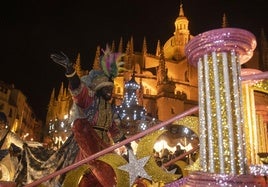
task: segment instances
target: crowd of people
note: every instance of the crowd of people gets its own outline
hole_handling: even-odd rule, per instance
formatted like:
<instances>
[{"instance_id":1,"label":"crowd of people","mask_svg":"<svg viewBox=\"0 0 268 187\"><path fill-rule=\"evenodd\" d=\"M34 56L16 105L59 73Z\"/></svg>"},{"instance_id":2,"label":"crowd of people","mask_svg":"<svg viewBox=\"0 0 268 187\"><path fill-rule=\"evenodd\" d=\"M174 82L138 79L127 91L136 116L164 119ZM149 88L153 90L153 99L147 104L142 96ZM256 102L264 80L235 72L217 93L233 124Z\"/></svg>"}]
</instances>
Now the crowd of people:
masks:
<instances>
[{"instance_id":1,"label":"crowd of people","mask_svg":"<svg viewBox=\"0 0 268 187\"><path fill-rule=\"evenodd\" d=\"M154 150L154 157L155 161L159 167L163 167L161 168L168 170L166 171L171 171L175 169L175 174L182 174L182 168L181 168L175 163L179 160L180 161L182 161L187 165L191 164L196 161L197 155L199 153L195 152L194 152L190 154L185 154L190 150L183 149L179 144L177 145L176 146L176 150L174 151L169 150L168 148L164 148L157 152L158 151ZM180 158L178 160L178 157L182 157Z\"/></svg>"}]
</instances>

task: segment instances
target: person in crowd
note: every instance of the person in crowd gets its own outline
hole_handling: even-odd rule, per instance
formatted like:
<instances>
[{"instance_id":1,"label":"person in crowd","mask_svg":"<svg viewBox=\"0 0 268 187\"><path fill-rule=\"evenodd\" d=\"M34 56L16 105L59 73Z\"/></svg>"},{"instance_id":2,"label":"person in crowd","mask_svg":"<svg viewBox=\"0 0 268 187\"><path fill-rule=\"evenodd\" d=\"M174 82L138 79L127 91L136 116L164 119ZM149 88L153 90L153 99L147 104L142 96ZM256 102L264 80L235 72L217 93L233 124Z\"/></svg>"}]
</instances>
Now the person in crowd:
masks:
<instances>
[{"instance_id":1,"label":"person in crowd","mask_svg":"<svg viewBox=\"0 0 268 187\"><path fill-rule=\"evenodd\" d=\"M175 158L185 153L185 150L181 149L181 146L180 145L176 145L176 149L173 155L173 158Z\"/></svg>"}]
</instances>

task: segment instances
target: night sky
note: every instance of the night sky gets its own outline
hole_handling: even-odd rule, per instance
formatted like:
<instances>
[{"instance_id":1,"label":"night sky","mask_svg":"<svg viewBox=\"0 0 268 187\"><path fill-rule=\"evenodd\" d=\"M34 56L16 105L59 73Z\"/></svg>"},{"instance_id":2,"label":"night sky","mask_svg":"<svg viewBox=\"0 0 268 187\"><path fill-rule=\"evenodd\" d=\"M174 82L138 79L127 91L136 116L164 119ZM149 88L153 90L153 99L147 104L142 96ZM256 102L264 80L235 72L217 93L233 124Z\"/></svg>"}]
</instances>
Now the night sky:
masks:
<instances>
[{"instance_id":1,"label":"night sky","mask_svg":"<svg viewBox=\"0 0 268 187\"><path fill-rule=\"evenodd\" d=\"M179 14L179 10L180 0L169 0L165 1L151 0L116 0L112 1L68 0L10 0L6 1L2 1L0 7L0 61L1 67L0 80L9 84L13 84L25 94L30 105L32 107L38 118L44 121L50 96L53 88L56 88L56 95L62 81L67 87L67 80L64 74L64 69L60 66L54 63L49 57L51 53L62 51L74 60L79 52L81 56L82 69L90 69L94 58L97 46L105 47L106 43L112 43L114 40L117 48L121 36L125 47L128 40L133 36L134 42L134 51L140 51L142 46L143 38L146 37L148 49L148 52L155 54L156 43L159 39L162 45L172 36L175 29L174 23ZM268 7L264 0L247 1L243 0L183 0L184 15L189 19L189 29L192 35L196 35L203 32L221 27L223 14L225 13L230 27L242 28L250 31L258 37L262 27L268 39Z\"/></svg>"}]
</instances>

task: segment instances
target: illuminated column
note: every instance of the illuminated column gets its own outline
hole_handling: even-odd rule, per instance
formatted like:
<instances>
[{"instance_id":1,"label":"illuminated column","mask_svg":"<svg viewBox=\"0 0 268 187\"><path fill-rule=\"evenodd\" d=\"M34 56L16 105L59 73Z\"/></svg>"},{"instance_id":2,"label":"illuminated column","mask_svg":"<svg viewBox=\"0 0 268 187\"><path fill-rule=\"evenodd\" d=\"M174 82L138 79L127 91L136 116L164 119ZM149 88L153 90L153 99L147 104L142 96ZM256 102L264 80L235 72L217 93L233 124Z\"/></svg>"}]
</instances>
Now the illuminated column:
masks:
<instances>
[{"instance_id":1,"label":"illuminated column","mask_svg":"<svg viewBox=\"0 0 268 187\"><path fill-rule=\"evenodd\" d=\"M255 164L259 164L260 162L259 156L257 154L259 150L259 145L262 141L259 140L260 137L258 131L259 127L258 122L259 117L256 114L256 113L254 91L255 90L251 87L260 80L257 81L253 80L243 81L242 84L243 101L244 109L244 129L246 148L246 156L248 165ZM246 68L241 70L241 75L243 76L256 74L262 72L259 70Z\"/></svg>"},{"instance_id":2,"label":"illuminated column","mask_svg":"<svg viewBox=\"0 0 268 187\"><path fill-rule=\"evenodd\" d=\"M267 153L268 151L268 132L267 128L268 120L267 122L268 110L268 106L266 105L257 105L256 107L257 125L258 129L259 147L258 152L261 153Z\"/></svg>"},{"instance_id":3,"label":"illuminated column","mask_svg":"<svg viewBox=\"0 0 268 187\"><path fill-rule=\"evenodd\" d=\"M222 174L245 174L246 170L246 166L245 147L243 127L243 116L240 71L240 65L248 61L252 56L256 45L256 41L254 35L245 30L234 28L223 28L213 30L200 34L191 40L186 47L186 54L190 63L198 68L199 103L200 147L200 164L203 172Z\"/></svg>"}]
</instances>

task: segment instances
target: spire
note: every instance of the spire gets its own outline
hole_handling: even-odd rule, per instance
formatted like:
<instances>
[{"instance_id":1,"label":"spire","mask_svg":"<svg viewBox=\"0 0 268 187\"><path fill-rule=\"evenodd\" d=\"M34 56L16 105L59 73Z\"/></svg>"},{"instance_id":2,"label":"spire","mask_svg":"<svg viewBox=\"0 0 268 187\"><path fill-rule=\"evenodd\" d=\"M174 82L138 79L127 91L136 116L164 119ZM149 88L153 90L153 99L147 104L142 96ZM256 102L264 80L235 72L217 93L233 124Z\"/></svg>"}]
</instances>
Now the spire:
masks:
<instances>
[{"instance_id":1,"label":"spire","mask_svg":"<svg viewBox=\"0 0 268 187\"><path fill-rule=\"evenodd\" d=\"M144 68L145 68L146 64L147 49L147 44L146 39L144 36L143 42L142 53L143 57L141 66L140 73L142 73Z\"/></svg>"},{"instance_id":2,"label":"spire","mask_svg":"<svg viewBox=\"0 0 268 187\"><path fill-rule=\"evenodd\" d=\"M53 112L55 108L54 106L55 98L55 89L54 87L51 93L50 100L48 106L48 108L46 118L46 124L48 124L51 118L52 120L54 117L54 112Z\"/></svg>"},{"instance_id":3,"label":"spire","mask_svg":"<svg viewBox=\"0 0 268 187\"><path fill-rule=\"evenodd\" d=\"M127 56L127 60L126 58L125 61L124 67L127 69L131 69L132 56L131 49L131 42L129 41L128 40L126 48L126 52L125 52Z\"/></svg>"},{"instance_id":4,"label":"spire","mask_svg":"<svg viewBox=\"0 0 268 187\"><path fill-rule=\"evenodd\" d=\"M157 76L157 84L162 84L164 81L166 77L166 66L164 54L162 46L160 50L159 60L159 64Z\"/></svg>"},{"instance_id":5,"label":"spire","mask_svg":"<svg viewBox=\"0 0 268 187\"><path fill-rule=\"evenodd\" d=\"M64 91L63 97L66 98L68 93L68 88L65 88Z\"/></svg>"},{"instance_id":6,"label":"spire","mask_svg":"<svg viewBox=\"0 0 268 187\"><path fill-rule=\"evenodd\" d=\"M179 17L184 17L183 3L181 2L179 10Z\"/></svg>"},{"instance_id":7,"label":"spire","mask_svg":"<svg viewBox=\"0 0 268 187\"><path fill-rule=\"evenodd\" d=\"M158 94L168 94L169 96L174 95L176 87L175 82L174 82L168 78L168 68L167 70L166 65L165 58L163 49L161 46L161 49L159 61L159 66L157 70L157 90Z\"/></svg>"},{"instance_id":8,"label":"spire","mask_svg":"<svg viewBox=\"0 0 268 187\"><path fill-rule=\"evenodd\" d=\"M55 99L55 89L54 87L51 93L49 104L49 106L52 106Z\"/></svg>"},{"instance_id":9,"label":"spire","mask_svg":"<svg viewBox=\"0 0 268 187\"><path fill-rule=\"evenodd\" d=\"M100 46L97 46L95 57L93 65L93 69L96 70L100 70L101 69L100 66L100 58L99 60L100 56Z\"/></svg>"},{"instance_id":10,"label":"spire","mask_svg":"<svg viewBox=\"0 0 268 187\"><path fill-rule=\"evenodd\" d=\"M80 78L83 74L81 66L81 58L80 53L78 53L75 64L75 69L77 73L77 74Z\"/></svg>"},{"instance_id":11,"label":"spire","mask_svg":"<svg viewBox=\"0 0 268 187\"><path fill-rule=\"evenodd\" d=\"M160 40L158 40L156 50L156 56L160 56L161 48L160 44Z\"/></svg>"},{"instance_id":12,"label":"spire","mask_svg":"<svg viewBox=\"0 0 268 187\"><path fill-rule=\"evenodd\" d=\"M174 41L175 43L179 43L184 46L189 36L189 32L190 32L188 28L189 23L188 19L184 16L183 5L181 2L179 10L179 15L175 21L175 29L174 34L176 39L174 40L182 40L180 41Z\"/></svg>"},{"instance_id":13,"label":"spire","mask_svg":"<svg viewBox=\"0 0 268 187\"><path fill-rule=\"evenodd\" d=\"M62 100L60 99L63 98L64 94L64 85L62 81L61 85L58 97L58 101Z\"/></svg>"},{"instance_id":14,"label":"spire","mask_svg":"<svg viewBox=\"0 0 268 187\"><path fill-rule=\"evenodd\" d=\"M224 12L223 17L222 28L224 28L229 27L229 26L226 15Z\"/></svg>"},{"instance_id":15,"label":"spire","mask_svg":"<svg viewBox=\"0 0 268 187\"><path fill-rule=\"evenodd\" d=\"M112 42L111 51L114 52L115 52L115 41L113 40Z\"/></svg>"},{"instance_id":16,"label":"spire","mask_svg":"<svg viewBox=\"0 0 268 187\"><path fill-rule=\"evenodd\" d=\"M132 55L134 52L134 45L133 36L131 36L130 43L130 51Z\"/></svg>"},{"instance_id":17,"label":"spire","mask_svg":"<svg viewBox=\"0 0 268 187\"><path fill-rule=\"evenodd\" d=\"M126 54L129 55L130 55L130 42L128 40L126 47Z\"/></svg>"},{"instance_id":18,"label":"spire","mask_svg":"<svg viewBox=\"0 0 268 187\"><path fill-rule=\"evenodd\" d=\"M166 67L164 66L166 66L164 52L162 47L161 47L160 51L160 55L159 58L160 56L159 62L159 66L161 70L159 71L165 72Z\"/></svg>"},{"instance_id":19,"label":"spire","mask_svg":"<svg viewBox=\"0 0 268 187\"><path fill-rule=\"evenodd\" d=\"M76 71L78 76L81 77L87 74L88 74L88 70L83 70L81 64L81 57L80 53L78 53L75 64L75 67L74 67Z\"/></svg>"},{"instance_id":20,"label":"spire","mask_svg":"<svg viewBox=\"0 0 268 187\"><path fill-rule=\"evenodd\" d=\"M147 53L147 44L146 39L144 36L143 42L143 46L142 51L143 55L146 55Z\"/></svg>"},{"instance_id":21,"label":"spire","mask_svg":"<svg viewBox=\"0 0 268 187\"><path fill-rule=\"evenodd\" d=\"M123 40L121 36L119 43L118 50L119 53L123 53Z\"/></svg>"}]
</instances>

